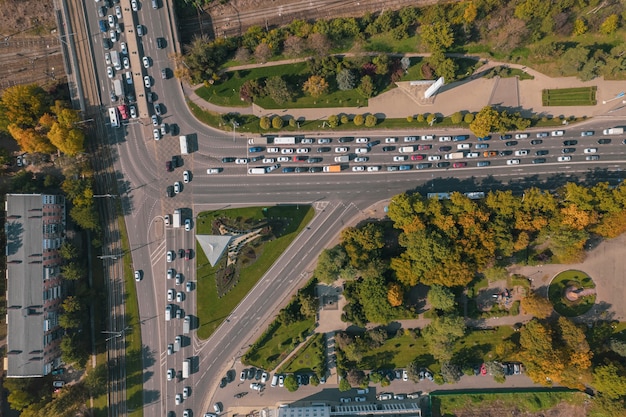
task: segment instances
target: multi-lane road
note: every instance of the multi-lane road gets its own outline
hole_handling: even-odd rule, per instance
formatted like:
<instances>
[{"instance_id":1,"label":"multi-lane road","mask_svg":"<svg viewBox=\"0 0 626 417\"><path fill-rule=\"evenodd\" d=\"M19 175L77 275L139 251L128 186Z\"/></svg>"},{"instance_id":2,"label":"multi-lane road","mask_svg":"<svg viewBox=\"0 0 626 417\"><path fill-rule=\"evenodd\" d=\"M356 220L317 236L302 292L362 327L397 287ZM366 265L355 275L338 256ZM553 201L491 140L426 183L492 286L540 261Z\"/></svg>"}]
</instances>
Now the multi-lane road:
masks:
<instances>
[{"instance_id":1,"label":"multi-lane road","mask_svg":"<svg viewBox=\"0 0 626 417\"><path fill-rule=\"evenodd\" d=\"M265 175L247 175L247 166L221 162L223 157L248 157L247 139L214 131L194 119L188 110L179 82L173 78L161 79L161 68L172 68L167 56L173 49L168 13L162 8L153 9L148 1L140 2L138 12L132 12L129 1L123 1L120 35L109 51L104 49L98 21L98 10L105 2L85 2L87 28L91 32L96 82L101 99L103 118L107 107L119 104L109 101L112 86L106 70L105 53L121 49L121 41L127 44L140 117L124 123L121 128L106 127L127 226L134 267L144 271L144 278L137 286L145 359L144 403L148 415L166 415L171 411L180 417L184 409L191 409L197 417L209 410L213 392L224 372L245 350L295 288L308 278L317 254L334 239L341 229L371 204L406 190L435 191L463 190L478 191L507 186L523 187L550 180L557 184L570 178L618 179L625 164L626 145L622 145L623 136L611 137L611 144L596 144L602 129L616 124L612 121L589 121L585 126L568 129L563 137L546 137L541 144L530 145L531 138L519 140L517 146L508 146L496 137L485 143L490 146L476 152L529 150L529 156L518 157L506 155L462 160L469 165L465 168L434 168L437 161L428 161L428 156L441 155L455 150L457 142L422 141L406 145L429 144L433 149L412 152L425 156L426 160L394 162L393 157L401 154L396 150L383 152L383 146L404 146L402 137L416 132L397 132L370 138L383 142L373 147L364 163L351 163L342 173L281 173L284 167L333 165L334 147L347 145L353 153L356 143L339 144L335 137L330 145L295 145L310 148L309 157L322 157L322 161L314 164L283 162L280 169ZM274 203L311 203L318 213L312 222L261 280L247 298L231 313L208 341L199 341L191 331L179 352L167 356L167 345L183 332L181 319L164 320L168 289L184 290L184 283L178 286L166 278L167 269L172 268L183 274L185 281L195 282L195 259L187 261L178 256L178 249L195 249L194 230L187 232L182 228L165 227L163 218L178 208L190 209L195 217L200 211L235 206ZM161 120L175 128L176 135L169 134L157 142L152 137L152 106L146 99L149 91L164 108ZM183 165L168 173L164 163L180 153L178 134L192 134L197 136L197 151L183 157ZM181 371L183 359L196 358L189 379L166 381L167 369ZM193 179L173 199L165 196L166 187L182 179L182 170L192 171ZM557 162L565 140L577 140L571 162ZM197 301L193 289L178 306L188 314L195 315ZM388 172L386 167L430 162L433 167L417 170ZM185 386L192 386L192 395L180 405L175 405L174 398ZM585 161L583 148L597 148L598 161ZM351 166L381 166L380 172L352 172ZM174 250L177 255L172 263L165 262L167 250ZM149 56L152 64L147 69L140 65L143 56ZM223 167L221 174L207 175L207 168ZM145 74L152 77L150 89L142 87ZM399 143L385 144L386 136L398 136ZM156 37L165 38L166 48L156 47ZM595 130L595 136L580 137L581 130ZM146 33L139 38L136 33L136 25L143 25ZM491 166L478 168L476 161L491 160ZM507 166L507 159L520 159L520 165ZM531 164L532 158L547 158L543 164ZM317 152L319 147L332 147L331 152ZM537 150L548 150L548 155L536 156ZM440 146L452 146L452 151L439 151ZM438 136L452 133L432 130ZM475 137L463 143L478 144ZM283 157L263 152L264 157ZM114 6L105 13L115 15ZM115 76L126 83L117 71ZM258 162L249 166L264 165Z\"/></svg>"}]
</instances>

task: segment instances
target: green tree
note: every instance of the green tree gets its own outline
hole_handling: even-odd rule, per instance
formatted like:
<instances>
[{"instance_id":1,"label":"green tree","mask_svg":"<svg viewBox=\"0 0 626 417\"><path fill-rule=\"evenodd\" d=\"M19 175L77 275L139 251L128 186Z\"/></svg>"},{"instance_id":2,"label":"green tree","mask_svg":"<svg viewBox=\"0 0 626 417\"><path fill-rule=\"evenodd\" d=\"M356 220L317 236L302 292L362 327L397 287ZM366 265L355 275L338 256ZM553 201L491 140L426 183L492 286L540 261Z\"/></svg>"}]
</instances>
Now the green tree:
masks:
<instances>
[{"instance_id":1,"label":"green tree","mask_svg":"<svg viewBox=\"0 0 626 417\"><path fill-rule=\"evenodd\" d=\"M80 279L86 276L86 269L79 264L75 262L71 262L61 267L61 273L65 279L75 281Z\"/></svg>"},{"instance_id":2,"label":"green tree","mask_svg":"<svg viewBox=\"0 0 626 417\"><path fill-rule=\"evenodd\" d=\"M618 20L619 18L617 14L610 14L612 15L608 16L600 26L600 32L605 34L608 35L612 34L617 31L618 25Z\"/></svg>"},{"instance_id":3,"label":"green tree","mask_svg":"<svg viewBox=\"0 0 626 417\"><path fill-rule=\"evenodd\" d=\"M74 206L70 211L70 215L75 222L82 228L86 230L99 231L101 226L99 221L98 214L93 205L87 206Z\"/></svg>"},{"instance_id":4,"label":"green tree","mask_svg":"<svg viewBox=\"0 0 626 417\"><path fill-rule=\"evenodd\" d=\"M387 324L393 317L393 312L392 307L387 298L387 293L386 284L384 276L385 269L380 263L374 262L370 262L367 267L361 271L362 279L358 288L359 300L363 308L363 312L369 322L376 323Z\"/></svg>"},{"instance_id":5,"label":"green tree","mask_svg":"<svg viewBox=\"0 0 626 417\"><path fill-rule=\"evenodd\" d=\"M327 81L323 77L316 75L311 75L308 79L303 85L303 91L309 94L315 98L319 98L328 91L329 85Z\"/></svg>"},{"instance_id":6,"label":"green tree","mask_svg":"<svg viewBox=\"0 0 626 417\"><path fill-rule=\"evenodd\" d=\"M445 382L450 384L458 382L463 374L459 366L448 361L443 361L441 364L441 374Z\"/></svg>"},{"instance_id":7,"label":"green tree","mask_svg":"<svg viewBox=\"0 0 626 417\"><path fill-rule=\"evenodd\" d=\"M364 121L364 116L360 114L359 114L354 117L353 122L356 126L360 126L363 125Z\"/></svg>"},{"instance_id":8,"label":"green tree","mask_svg":"<svg viewBox=\"0 0 626 417\"><path fill-rule=\"evenodd\" d=\"M609 343L609 348L614 352L621 356L626 358L626 342L616 339L611 339Z\"/></svg>"},{"instance_id":9,"label":"green tree","mask_svg":"<svg viewBox=\"0 0 626 417\"><path fill-rule=\"evenodd\" d=\"M454 310L456 304L454 295L450 289L439 285L432 285L429 290L427 297L429 304L435 309L447 312Z\"/></svg>"},{"instance_id":10,"label":"green tree","mask_svg":"<svg viewBox=\"0 0 626 417\"><path fill-rule=\"evenodd\" d=\"M259 120L259 124L262 130L267 130L270 128L271 122L268 116L262 116Z\"/></svg>"},{"instance_id":11,"label":"green tree","mask_svg":"<svg viewBox=\"0 0 626 417\"><path fill-rule=\"evenodd\" d=\"M339 117L336 115L330 115L327 120L328 124L331 128L335 128L338 127L340 120L339 122Z\"/></svg>"},{"instance_id":12,"label":"green tree","mask_svg":"<svg viewBox=\"0 0 626 417\"><path fill-rule=\"evenodd\" d=\"M422 333L425 340L429 345L431 352L436 359L443 361L448 361L452 358L454 343L459 339L464 336L466 327L463 318L457 316L449 315L447 316L435 317L428 326L425 327Z\"/></svg>"},{"instance_id":13,"label":"green tree","mask_svg":"<svg viewBox=\"0 0 626 417\"><path fill-rule=\"evenodd\" d=\"M485 106L475 117L473 122L469 126L471 131L478 137L483 137L488 136L492 132L499 126L500 122L500 116L497 110L490 106Z\"/></svg>"},{"instance_id":14,"label":"green tree","mask_svg":"<svg viewBox=\"0 0 626 417\"><path fill-rule=\"evenodd\" d=\"M340 271L345 268L348 262L348 256L343 246L337 245L332 248L323 250L319 256L317 265L315 269L314 276L323 283L333 283L339 276Z\"/></svg>"},{"instance_id":15,"label":"green tree","mask_svg":"<svg viewBox=\"0 0 626 417\"><path fill-rule=\"evenodd\" d=\"M293 94L290 89L285 80L280 76L275 76L267 79L265 83L265 90L267 94L271 98L278 104L280 105L291 101L293 97Z\"/></svg>"},{"instance_id":16,"label":"green tree","mask_svg":"<svg viewBox=\"0 0 626 417\"><path fill-rule=\"evenodd\" d=\"M65 363L70 364L78 369L84 369L86 363L89 356L86 340L77 334L65 335L61 340L60 346L62 359Z\"/></svg>"},{"instance_id":17,"label":"green tree","mask_svg":"<svg viewBox=\"0 0 626 417\"><path fill-rule=\"evenodd\" d=\"M290 392L294 392L298 390L299 386L297 382L296 378L294 374L290 374L285 377L284 384L285 388Z\"/></svg>"},{"instance_id":18,"label":"green tree","mask_svg":"<svg viewBox=\"0 0 626 417\"><path fill-rule=\"evenodd\" d=\"M282 128L284 123L281 117L280 116L276 116L272 118L272 127L275 129L280 129Z\"/></svg>"},{"instance_id":19,"label":"green tree","mask_svg":"<svg viewBox=\"0 0 626 417\"><path fill-rule=\"evenodd\" d=\"M48 109L51 103L48 94L39 86L35 84L19 84L14 86L6 88L3 92L0 101L0 129L7 131L8 124L13 124L20 128L37 127L39 120Z\"/></svg>"},{"instance_id":20,"label":"green tree","mask_svg":"<svg viewBox=\"0 0 626 417\"><path fill-rule=\"evenodd\" d=\"M315 317L319 307L319 302L318 298L314 297L311 295L300 294L299 298L300 304L300 313L305 317Z\"/></svg>"},{"instance_id":21,"label":"green tree","mask_svg":"<svg viewBox=\"0 0 626 417\"><path fill-rule=\"evenodd\" d=\"M460 124L462 122L463 118L463 116L461 112L455 112L455 113L451 115L451 119L452 123L456 124Z\"/></svg>"},{"instance_id":22,"label":"green tree","mask_svg":"<svg viewBox=\"0 0 626 417\"><path fill-rule=\"evenodd\" d=\"M358 267L371 260L379 256L379 250L384 247L384 238L382 226L378 223L370 222L361 227L348 227L341 232L341 243L345 250L353 267Z\"/></svg>"},{"instance_id":23,"label":"green tree","mask_svg":"<svg viewBox=\"0 0 626 417\"><path fill-rule=\"evenodd\" d=\"M493 376L494 380L497 382L503 383L505 380L505 373L500 363L499 363L495 361L490 361L485 363L486 368L488 373Z\"/></svg>"},{"instance_id":24,"label":"green tree","mask_svg":"<svg viewBox=\"0 0 626 417\"><path fill-rule=\"evenodd\" d=\"M454 42L454 37L451 25L448 21L439 21L429 25L421 25L421 39L428 47L431 52L438 51L444 51L452 46Z\"/></svg>"},{"instance_id":25,"label":"green tree","mask_svg":"<svg viewBox=\"0 0 626 417\"><path fill-rule=\"evenodd\" d=\"M473 122L474 118L474 114L470 112L469 112L465 114L463 119L464 121L464 122L468 124Z\"/></svg>"},{"instance_id":26,"label":"green tree","mask_svg":"<svg viewBox=\"0 0 626 417\"><path fill-rule=\"evenodd\" d=\"M368 127L373 127L377 125L378 119L372 114L368 114L365 118L365 126Z\"/></svg>"},{"instance_id":27,"label":"green tree","mask_svg":"<svg viewBox=\"0 0 626 417\"><path fill-rule=\"evenodd\" d=\"M610 399L616 399L620 397L626 396L626 372L624 372L623 366L618 367L612 363L607 363L607 364L596 367L593 373L593 380L594 388Z\"/></svg>"},{"instance_id":28,"label":"green tree","mask_svg":"<svg viewBox=\"0 0 626 417\"><path fill-rule=\"evenodd\" d=\"M361 370L354 369L350 369L347 373L345 378L351 386L357 386L355 387L361 386L368 381L367 380L365 373Z\"/></svg>"},{"instance_id":29,"label":"green tree","mask_svg":"<svg viewBox=\"0 0 626 417\"><path fill-rule=\"evenodd\" d=\"M77 248L72 243L68 241L64 241L59 249L59 253L64 260L72 260L76 258L78 256L79 252Z\"/></svg>"},{"instance_id":30,"label":"green tree","mask_svg":"<svg viewBox=\"0 0 626 417\"><path fill-rule=\"evenodd\" d=\"M356 84L356 76L352 70L346 68L338 72L336 76L336 80L339 90L345 91L354 89Z\"/></svg>"},{"instance_id":31,"label":"green tree","mask_svg":"<svg viewBox=\"0 0 626 417\"><path fill-rule=\"evenodd\" d=\"M346 379L347 378L341 378L340 382L339 383L339 390L340 392L344 392L348 391L352 388L350 384Z\"/></svg>"},{"instance_id":32,"label":"green tree","mask_svg":"<svg viewBox=\"0 0 626 417\"><path fill-rule=\"evenodd\" d=\"M366 75L361 78L361 79L360 83L357 89L362 96L368 98L372 97L375 93L375 89L374 84L372 79L370 75Z\"/></svg>"},{"instance_id":33,"label":"green tree","mask_svg":"<svg viewBox=\"0 0 626 417\"><path fill-rule=\"evenodd\" d=\"M94 368L89 370L84 380L86 388L89 390L91 396L96 397L103 394L107 392L108 371L108 367L106 363L100 363Z\"/></svg>"},{"instance_id":34,"label":"green tree","mask_svg":"<svg viewBox=\"0 0 626 417\"><path fill-rule=\"evenodd\" d=\"M584 19L582 17L577 19L576 19L574 23L574 27L573 32L574 36L579 36L587 32L588 28Z\"/></svg>"}]
</instances>

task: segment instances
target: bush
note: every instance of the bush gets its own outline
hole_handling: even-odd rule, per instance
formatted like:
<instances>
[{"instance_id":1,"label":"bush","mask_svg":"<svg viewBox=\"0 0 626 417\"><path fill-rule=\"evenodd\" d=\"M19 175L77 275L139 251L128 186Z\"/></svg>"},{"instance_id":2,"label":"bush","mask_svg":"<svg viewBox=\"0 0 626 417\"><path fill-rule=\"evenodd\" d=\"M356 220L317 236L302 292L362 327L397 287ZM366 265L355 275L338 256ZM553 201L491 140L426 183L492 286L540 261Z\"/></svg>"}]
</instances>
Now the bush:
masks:
<instances>
[{"instance_id":1,"label":"bush","mask_svg":"<svg viewBox=\"0 0 626 417\"><path fill-rule=\"evenodd\" d=\"M367 115L365 119L365 126L368 127L373 127L377 125L378 120L375 115L369 114L371 115Z\"/></svg>"},{"instance_id":2,"label":"bush","mask_svg":"<svg viewBox=\"0 0 626 417\"><path fill-rule=\"evenodd\" d=\"M342 115L340 119L342 125L343 124L347 124L349 121L349 119L347 115Z\"/></svg>"},{"instance_id":3,"label":"bush","mask_svg":"<svg viewBox=\"0 0 626 417\"><path fill-rule=\"evenodd\" d=\"M409 123L413 121L414 119L415 118L411 115L410 115L406 117L407 122L409 122Z\"/></svg>"},{"instance_id":4,"label":"bush","mask_svg":"<svg viewBox=\"0 0 626 417\"><path fill-rule=\"evenodd\" d=\"M363 125L364 121L364 116L362 115L356 115L353 120L353 121L356 126L360 126Z\"/></svg>"},{"instance_id":5,"label":"bush","mask_svg":"<svg viewBox=\"0 0 626 417\"><path fill-rule=\"evenodd\" d=\"M279 129L283 127L284 123L281 117L277 116L275 116L272 120L272 127L276 129Z\"/></svg>"},{"instance_id":6,"label":"bush","mask_svg":"<svg viewBox=\"0 0 626 417\"><path fill-rule=\"evenodd\" d=\"M339 117L336 115L332 115L328 117L328 123L331 128L336 128L339 124Z\"/></svg>"},{"instance_id":7,"label":"bush","mask_svg":"<svg viewBox=\"0 0 626 417\"><path fill-rule=\"evenodd\" d=\"M466 113L464 117L464 122L469 124L470 122L471 124L474 120L474 114L472 113Z\"/></svg>"},{"instance_id":8,"label":"bush","mask_svg":"<svg viewBox=\"0 0 626 417\"><path fill-rule=\"evenodd\" d=\"M452 123L456 124L460 124L463 120L463 116L461 112L455 112L455 113L451 115L451 119Z\"/></svg>"},{"instance_id":9,"label":"bush","mask_svg":"<svg viewBox=\"0 0 626 417\"><path fill-rule=\"evenodd\" d=\"M268 130L270 127L270 119L266 116L264 116L260 118L259 123L260 128L264 130Z\"/></svg>"},{"instance_id":10,"label":"bush","mask_svg":"<svg viewBox=\"0 0 626 417\"><path fill-rule=\"evenodd\" d=\"M426 120L428 124L435 123L436 123L437 119L436 115L434 114L429 114Z\"/></svg>"},{"instance_id":11,"label":"bush","mask_svg":"<svg viewBox=\"0 0 626 417\"><path fill-rule=\"evenodd\" d=\"M288 123L290 127L296 127L296 122L295 118L291 117L290 116Z\"/></svg>"},{"instance_id":12,"label":"bush","mask_svg":"<svg viewBox=\"0 0 626 417\"><path fill-rule=\"evenodd\" d=\"M425 119L423 114L418 114L417 117L417 121L421 123L423 123Z\"/></svg>"}]
</instances>

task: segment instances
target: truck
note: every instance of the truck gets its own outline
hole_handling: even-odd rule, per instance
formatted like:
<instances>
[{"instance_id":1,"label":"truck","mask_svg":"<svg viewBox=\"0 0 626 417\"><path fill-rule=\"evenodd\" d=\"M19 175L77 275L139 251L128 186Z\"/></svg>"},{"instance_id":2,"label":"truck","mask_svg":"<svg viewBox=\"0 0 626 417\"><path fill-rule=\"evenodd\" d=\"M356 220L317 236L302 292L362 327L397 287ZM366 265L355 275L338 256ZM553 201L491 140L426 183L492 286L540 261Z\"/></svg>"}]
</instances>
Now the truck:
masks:
<instances>
[{"instance_id":1,"label":"truck","mask_svg":"<svg viewBox=\"0 0 626 417\"><path fill-rule=\"evenodd\" d=\"M186 315L183 321L183 334L188 334L190 333L190 329L191 321L190 316Z\"/></svg>"},{"instance_id":2,"label":"truck","mask_svg":"<svg viewBox=\"0 0 626 417\"><path fill-rule=\"evenodd\" d=\"M334 162L341 163L345 162L346 163L350 161L350 156L348 155L344 155L340 156L335 156L334 158Z\"/></svg>"},{"instance_id":3,"label":"truck","mask_svg":"<svg viewBox=\"0 0 626 417\"><path fill-rule=\"evenodd\" d=\"M454 152L445 155L445 159L460 159L464 158L465 155L464 152Z\"/></svg>"},{"instance_id":4,"label":"truck","mask_svg":"<svg viewBox=\"0 0 626 417\"><path fill-rule=\"evenodd\" d=\"M401 147L399 150L400 153L410 153L415 151L417 147L415 146L403 146L405 147Z\"/></svg>"},{"instance_id":5,"label":"truck","mask_svg":"<svg viewBox=\"0 0 626 417\"><path fill-rule=\"evenodd\" d=\"M172 227L179 228L181 227L181 209L175 209L173 213Z\"/></svg>"},{"instance_id":6,"label":"truck","mask_svg":"<svg viewBox=\"0 0 626 417\"><path fill-rule=\"evenodd\" d=\"M183 136L185 135L179 137L180 144L180 148L181 154L188 154L189 152L188 144L188 140L187 136Z\"/></svg>"},{"instance_id":7,"label":"truck","mask_svg":"<svg viewBox=\"0 0 626 417\"><path fill-rule=\"evenodd\" d=\"M120 59L118 51L111 51L110 55L111 59L111 62L115 69L115 70L119 71L122 68Z\"/></svg>"},{"instance_id":8,"label":"truck","mask_svg":"<svg viewBox=\"0 0 626 417\"><path fill-rule=\"evenodd\" d=\"M608 135L616 135L623 134L624 132L624 128L618 127L614 127L616 128L611 128L605 129L603 130L603 134Z\"/></svg>"},{"instance_id":9,"label":"truck","mask_svg":"<svg viewBox=\"0 0 626 417\"><path fill-rule=\"evenodd\" d=\"M333 165L329 166L324 166L323 168L323 172L327 172L331 173L340 172L341 170L341 166L339 165Z\"/></svg>"},{"instance_id":10,"label":"truck","mask_svg":"<svg viewBox=\"0 0 626 417\"><path fill-rule=\"evenodd\" d=\"M296 138L294 137L276 137L273 139L273 143L277 145L295 145L296 143Z\"/></svg>"},{"instance_id":11,"label":"truck","mask_svg":"<svg viewBox=\"0 0 626 417\"><path fill-rule=\"evenodd\" d=\"M269 144L269 141L267 137L259 137L257 138L249 138L248 140L248 144L251 145L265 145Z\"/></svg>"},{"instance_id":12,"label":"truck","mask_svg":"<svg viewBox=\"0 0 626 417\"><path fill-rule=\"evenodd\" d=\"M181 336L177 336L173 345L173 350L174 352L178 352L180 350L181 346L181 340L182 340Z\"/></svg>"},{"instance_id":13,"label":"truck","mask_svg":"<svg viewBox=\"0 0 626 417\"><path fill-rule=\"evenodd\" d=\"M257 168L252 168L248 169L248 174L253 175L264 174L267 172L267 168L265 167L255 167Z\"/></svg>"},{"instance_id":14,"label":"truck","mask_svg":"<svg viewBox=\"0 0 626 417\"><path fill-rule=\"evenodd\" d=\"M183 364L182 373L182 379L185 379L189 377L190 367L191 361L188 357L188 359L184 360Z\"/></svg>"},{"instance_id":15,"label":"truck","mask_svg":"<svg viewBox=\"0 0 626 417\"><path fill-rule=\"evenodd\" d=\"M123 94L123 90L121 82L121 80L117 79L116 78L113 82L113 86L115 94L119 97L121 97Z\"/></svg>"}]
</instances>

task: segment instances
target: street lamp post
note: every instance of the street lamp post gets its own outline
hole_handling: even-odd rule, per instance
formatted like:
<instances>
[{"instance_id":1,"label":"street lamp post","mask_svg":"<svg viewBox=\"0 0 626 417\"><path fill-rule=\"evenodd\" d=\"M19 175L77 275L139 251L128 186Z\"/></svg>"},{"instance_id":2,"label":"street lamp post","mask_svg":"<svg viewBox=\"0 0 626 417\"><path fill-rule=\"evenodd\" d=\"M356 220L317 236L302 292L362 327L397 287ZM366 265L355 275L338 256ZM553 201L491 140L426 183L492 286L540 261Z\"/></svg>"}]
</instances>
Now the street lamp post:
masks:
<instances>
[{"instance_id":1,"label":"street lamp post","mask_svg":"<svg viewBox=\"0 0 626 417\"><path fill-rule=\"evenodd\" d=\"M234 120L232 120L233 130L233 142L235 142L236 130L237 127L239 127L239 124Z\"/></svg>"},{"instance_id":2,"label":"street lamp post","mask_svg":"<svg viewBox=\"0 0 626 417\"><path fill-rule=\"evenodd\" d=\"M119 196L117 195L107 194L104 194L100 195L94 195L91 197L96 198L116 198Z\"/></svg>"}]
</instances>

